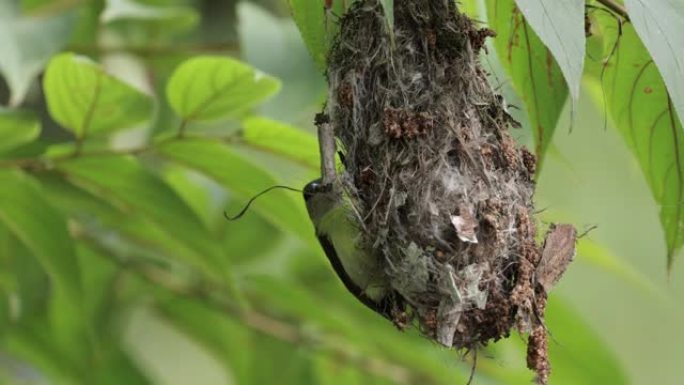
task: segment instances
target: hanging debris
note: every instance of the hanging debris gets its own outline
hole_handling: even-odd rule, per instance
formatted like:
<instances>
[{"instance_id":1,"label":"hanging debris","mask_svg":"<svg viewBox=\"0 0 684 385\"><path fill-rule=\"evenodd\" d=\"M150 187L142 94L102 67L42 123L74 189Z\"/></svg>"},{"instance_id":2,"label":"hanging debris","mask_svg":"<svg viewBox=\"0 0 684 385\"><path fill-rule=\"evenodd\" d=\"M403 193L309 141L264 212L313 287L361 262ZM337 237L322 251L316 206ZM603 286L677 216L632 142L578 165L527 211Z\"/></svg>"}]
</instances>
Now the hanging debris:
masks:
<instances>
[{"instance_id":1,"label":"hanging debris","mask_svg":"<svg viewBox=\"0 0 684 385\"><path fill-rule=\"evenodd\" d=\"M495 34L489 29L477 29L469 18L459 13L453 0L394 0L394 28L391 35L381 6L377 0L358 1L341 19L340 33L328 59L329 96L323 117L318 120L333 129L344 156L344 169L334 182L354 209L348 213L363 233L356 246L381 265L392 292L389 308L383 313L400 326L416 323L424 335L450 348L469 349L508 336L513 327L530 335L528 366L537 372L537 381L545 385L550 370L543 317L547 293L560 277L574 254L575 229L562 225L551 229L544 248L537 247L533 208L535 157L513 141L507 129L518 124L507 113L502 98L492 90L477 59L486 38ZM322 151L330 166L334 151Z\"/></svg>"}]
</instances>

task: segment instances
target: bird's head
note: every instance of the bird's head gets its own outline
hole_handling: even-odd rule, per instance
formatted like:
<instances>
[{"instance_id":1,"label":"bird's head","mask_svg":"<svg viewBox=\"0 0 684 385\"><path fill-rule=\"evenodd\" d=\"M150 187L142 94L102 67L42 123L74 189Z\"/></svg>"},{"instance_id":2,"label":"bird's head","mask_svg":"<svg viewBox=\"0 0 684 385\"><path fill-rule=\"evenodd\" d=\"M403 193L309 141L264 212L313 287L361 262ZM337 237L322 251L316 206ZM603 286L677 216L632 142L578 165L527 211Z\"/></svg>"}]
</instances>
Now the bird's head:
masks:
<instances>
[{"instance_id":1,"label":"bird's head","mask_svg":"<svg viewBox=\"0 0 684 385\"><path fill-rule=\"evenodd\" d=\"M316 179L305 186L303 190L303 195L309 215L314 225L318 224L324 216L328 214L334 208L339 205L340 197L333 187L333 184L324 184L320 179Z\"/></svg>"}]
</instances>

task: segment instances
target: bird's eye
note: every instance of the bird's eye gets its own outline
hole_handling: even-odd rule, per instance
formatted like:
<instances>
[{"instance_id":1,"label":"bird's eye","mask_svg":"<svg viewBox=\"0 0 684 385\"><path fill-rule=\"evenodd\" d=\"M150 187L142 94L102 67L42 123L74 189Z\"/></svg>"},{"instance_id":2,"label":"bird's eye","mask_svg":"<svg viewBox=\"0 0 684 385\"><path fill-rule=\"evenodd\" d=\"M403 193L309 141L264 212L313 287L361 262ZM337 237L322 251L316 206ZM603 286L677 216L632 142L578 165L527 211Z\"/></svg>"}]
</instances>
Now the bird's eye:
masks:
<instances>
[{"instance_id":1,"label":"bird's eye","mask_svg":"<svg viewBox=\"0 0 684 385\"><path fill-rule=\"evenodd\" d=\"M320 179L316 179L316 180L310 182L304 187L303 191L304 199L307 201L317 193L321 191L323 185L322 184Z\"/></svg>"}]
</instances>

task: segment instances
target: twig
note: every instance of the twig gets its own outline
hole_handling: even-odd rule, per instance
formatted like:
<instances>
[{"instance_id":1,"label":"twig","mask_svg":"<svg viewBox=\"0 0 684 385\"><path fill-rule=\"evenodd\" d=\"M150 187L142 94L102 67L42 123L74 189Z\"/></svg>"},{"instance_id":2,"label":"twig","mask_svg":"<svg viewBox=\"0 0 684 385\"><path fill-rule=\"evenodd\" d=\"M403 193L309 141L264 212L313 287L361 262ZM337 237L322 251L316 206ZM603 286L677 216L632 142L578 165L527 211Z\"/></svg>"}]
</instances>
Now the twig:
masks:
<instances>
[{"instance_id":1,"label":"twig","mask_svg":"<svg viewBox=\"0 0 684 385\"><path fill-rule=\"evenodd\" d=\"M335 161L336 147L333 129L330 123L326 122L318 125L318 131L319 147L321 159L321 170L322 182L324 185L333 183L336 178Z\"/></svg>"},{"instance_id":2,"label":"twig","mask_svg":"<svg viewBox=\"0 0 684 385\"><path fill-rule=\"evenodd\" d=\"M614 12L622 17L626 20L630 20L627 10L621 5L613 0L597 0L597 2L603 5L610 10Z\"/></svg>"}]
</instances>

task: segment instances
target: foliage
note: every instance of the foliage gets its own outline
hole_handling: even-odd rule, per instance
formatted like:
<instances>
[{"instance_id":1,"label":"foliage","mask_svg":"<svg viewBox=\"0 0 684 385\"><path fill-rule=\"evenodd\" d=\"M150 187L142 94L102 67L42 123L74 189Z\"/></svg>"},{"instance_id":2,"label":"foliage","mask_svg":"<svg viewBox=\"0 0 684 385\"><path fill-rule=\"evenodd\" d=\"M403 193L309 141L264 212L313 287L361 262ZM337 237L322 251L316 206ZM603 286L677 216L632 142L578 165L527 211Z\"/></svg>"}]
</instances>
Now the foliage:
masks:
<instances>
[{"instance_id":1,"label":"foliage","mask_svg":"<svg viewBox=\"0 0 684 385\"><path fill-rule=\"evenodd\" d=\"M133 0L81 1L26 0L0 3L0 101L7 106L0 110L0 381L10 383L115 384L156 382L155 372L126 345L131 316L144 307L214 355L235 383L412 384L450 384L468 379L470 362L460 363L454 352L439 350L413 333L401 334L361 306L341 288L317 246L300 195L277 190L261 198L239 222L225 222L223 212L236 212L253 196L271 185L304 182L318 174L317 142L311 131L259 114L260 106L279 91L282 82L235 57L236 37L227 32L216 39L216 24L228 31L236 22L205 12L192 1ZM589 1L588 20L592 22L587 58L578 20L584 1L572 1L571 13L554 4L548 13L539 13L539 1L485 0L489 24L499 35L492 46L526 106L538 156L546 154L569 93L576 100L582 75L595 99L603 103L637 161L660 208L670 267L684 244L683 177L681 168L682 100L681 8L668 0L625 1L632 23L623 18L619 24L597 1ZM612 351L565 301L555 300L548 311L550 327L563 342L552 349L552 361L558 370L556 383L626 383L627 374ZM321 73L335 32L335 20L352 1L333 1L329 10L318 1L289 0L292 16ZM479 357L478 379L494 384L529 383L518 337L497 344ZM579 258L635 285L653 290L636 271L625 267L598 244L583 244ZM393 1L383 1L391 26ZM499 365L504 356L515 365Z\"/></svg>"}]
</instances>

